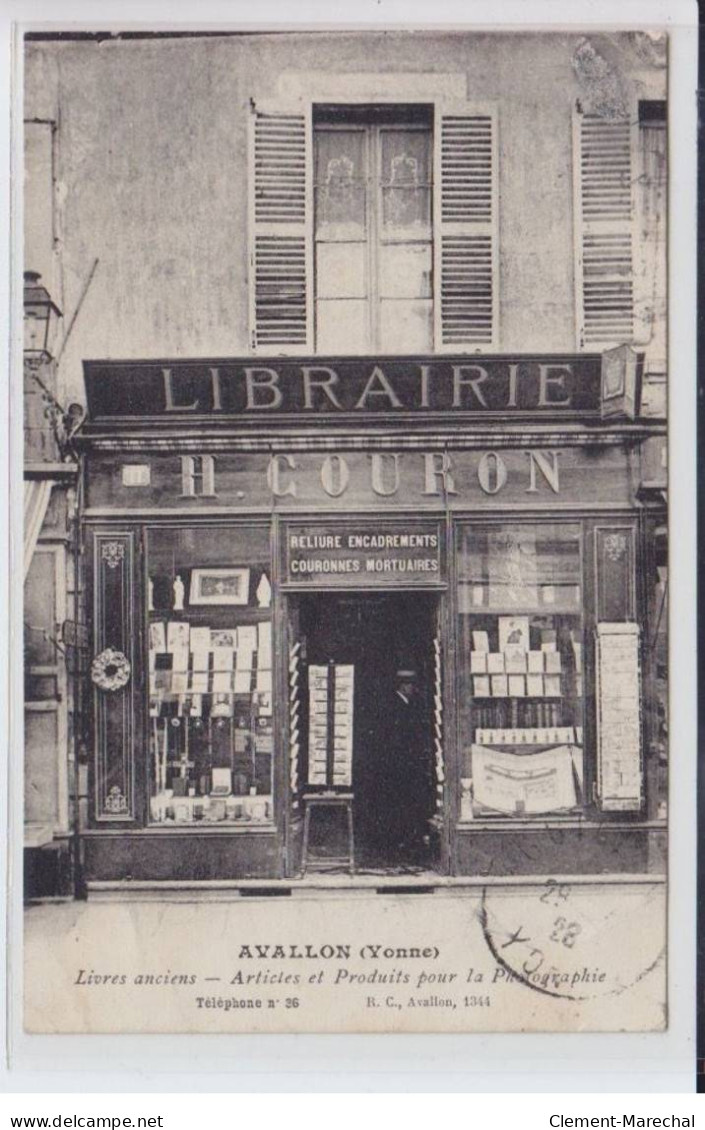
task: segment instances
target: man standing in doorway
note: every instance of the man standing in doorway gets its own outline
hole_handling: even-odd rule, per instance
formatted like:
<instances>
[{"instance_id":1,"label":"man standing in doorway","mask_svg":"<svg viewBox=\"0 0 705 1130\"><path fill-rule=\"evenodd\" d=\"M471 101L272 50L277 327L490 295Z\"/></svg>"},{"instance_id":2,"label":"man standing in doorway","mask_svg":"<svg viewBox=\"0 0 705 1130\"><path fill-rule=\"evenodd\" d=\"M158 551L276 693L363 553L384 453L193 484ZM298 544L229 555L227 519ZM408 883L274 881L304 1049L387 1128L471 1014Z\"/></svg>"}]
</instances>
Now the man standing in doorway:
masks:
<instances>
[{"instance_id":1,"label":"man standing in doorway","mask_svg":"<svg viewBox=\"0 0 705 1130\"><path fill-rule=\"evenodd\" d=\"M429 791L427 739L419 700L417 672L410 668L403 668L396 671L395 690L389 716L389 740L383 753L387 766L386 776L389 838L393 856L400 863L421 863L427 854L428 844Z\"/></svg>"}]
</instances>

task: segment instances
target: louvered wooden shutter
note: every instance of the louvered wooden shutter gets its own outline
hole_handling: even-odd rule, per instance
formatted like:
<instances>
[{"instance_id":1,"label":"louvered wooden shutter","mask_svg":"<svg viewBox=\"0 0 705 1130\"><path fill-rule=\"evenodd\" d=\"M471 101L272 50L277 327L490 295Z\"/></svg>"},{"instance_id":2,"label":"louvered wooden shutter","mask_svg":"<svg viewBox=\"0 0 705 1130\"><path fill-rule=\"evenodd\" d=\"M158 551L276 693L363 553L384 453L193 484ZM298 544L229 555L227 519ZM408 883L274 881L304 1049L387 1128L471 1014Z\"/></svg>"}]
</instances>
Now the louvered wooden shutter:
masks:
<instances>
[{"instance_id":1,"label":"louvered wooden shutter","mask_svg":"<svg viewBox=\"0 0 705 1130\"><path fill-rule=\"evenodd\" d=\"M574 118L574 162L577 326L579 348L599 349L633 341L634 303L633 250L633 127L628 119L608 119L576 111Z\"/></svg>"},{"instance_id":2,"label":"louvered wooden shutter","mask_svg":"<svg viewBox=\"0 0 705 1130\"><path fill-rule=\"evenodd\" d=\"M249 257L251 344L255 352L277 354L306 353L312 350L312 284L311 189L312 173L310 110L269 111L256 107L251 114L249 178L250 194L250 253Z\"/></svg>"},{"instance_id":3,"label":"louvered wooden shutter","mask_svg":"<svg viewBox=\"0 0 705 1130\"><path fill-rule=\"evenodd\" d=\"M456 108L444 107L437 111L435 129L434 272L434 313L436 349L446 352L472 352L492 349L498 345L498 217L497 122L494 108L465 106Z\"/></svg>"}]
</instances>

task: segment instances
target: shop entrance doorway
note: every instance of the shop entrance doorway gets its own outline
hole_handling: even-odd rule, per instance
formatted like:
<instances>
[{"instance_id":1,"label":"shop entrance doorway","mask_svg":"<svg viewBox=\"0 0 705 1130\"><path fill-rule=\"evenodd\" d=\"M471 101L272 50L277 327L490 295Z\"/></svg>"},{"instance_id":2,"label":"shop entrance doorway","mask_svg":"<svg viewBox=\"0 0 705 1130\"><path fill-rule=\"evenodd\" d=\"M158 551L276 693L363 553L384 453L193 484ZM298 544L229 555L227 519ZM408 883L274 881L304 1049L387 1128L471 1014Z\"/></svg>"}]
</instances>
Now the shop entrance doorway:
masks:
<instances>
[{"instance_id":1,"label":"shop entrance doorway","mask_svg":"<svg viewBox=\"0 0 705 1130\"><path fill-rule=\"evenodd\" d=\"M436 785L433 734L434 695L439 695L434 650L440 601L436 594L414 592L381 594L319 593L294 598L305 659L301 669L302 743L300 794L344 788L346 727L352 727L351 762L346 771L353 802L356 871L401 873L434 869L439 855L436 815ZM340 711L330 715L344 763L334 762L338 781L329 775L326 787L321 783L324 724L310 684L321 679L324 670L337 672L337 685L344 689L346 679L353 682L346 718L345 689L333 694ZM311 852L324 860L326 852L339 857L345 826L334 809L320 813L311 825ZM329 772L334 764L329 748Z\"/></svg>"}]
</instances>

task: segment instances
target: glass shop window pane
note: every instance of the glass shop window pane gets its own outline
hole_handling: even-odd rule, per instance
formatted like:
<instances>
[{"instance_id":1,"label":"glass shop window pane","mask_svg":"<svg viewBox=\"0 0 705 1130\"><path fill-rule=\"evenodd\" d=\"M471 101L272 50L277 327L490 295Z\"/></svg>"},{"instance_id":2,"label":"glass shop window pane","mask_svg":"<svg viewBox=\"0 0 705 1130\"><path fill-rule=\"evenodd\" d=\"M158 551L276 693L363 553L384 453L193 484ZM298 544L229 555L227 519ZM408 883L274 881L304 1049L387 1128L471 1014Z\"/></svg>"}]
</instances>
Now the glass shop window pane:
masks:
<instances>
[{"instance_id":1,"label":"glass shop window pane","mask_svg":"<svg viewBox=\"0 0 705 1130\"><path fill-rule=\"evenodd\" d=\"M150 819L153 823L182 826L263 824L272 820L272 771L273 751L271 586L269 532L267 528L193 528L185 530L153 529L148 535L148 622Z\"/></svg>"},{"instance_id":2,"label":"glass shop window pane","mask_svg":"<svg viewBox=\"0 0 705 1130\"><path fill-rule=\"evenodd\" d=\"M461 754L461 820L490 817L526 818L581 811L585 800L583 755L584 653L582 606L581 532L579 525L557 524L526 524L479 529L466 526L459 529L458 570L459 711Z\"/></svg>"}]
</instances>

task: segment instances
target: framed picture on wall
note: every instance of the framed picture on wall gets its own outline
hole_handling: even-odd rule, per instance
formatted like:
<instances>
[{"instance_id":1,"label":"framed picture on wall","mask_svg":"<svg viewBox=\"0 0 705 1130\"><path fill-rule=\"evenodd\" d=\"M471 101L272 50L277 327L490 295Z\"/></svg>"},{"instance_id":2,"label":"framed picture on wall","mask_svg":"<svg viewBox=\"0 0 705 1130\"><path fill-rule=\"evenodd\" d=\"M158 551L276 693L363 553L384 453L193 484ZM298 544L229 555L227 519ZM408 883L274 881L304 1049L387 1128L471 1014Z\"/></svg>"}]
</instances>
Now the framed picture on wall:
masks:
<instances>
[{"instance_id":1,"label":"framed picture on wall","mask_svg":"<svg viewBox=\"0 0 705 1130\"><path fill-rule=\"evenodd\" d=\"M196 569L192 570L189 601L191 605L248 605L250 568L222 568L220 569Z\"/></svg>"}]
</instances>

